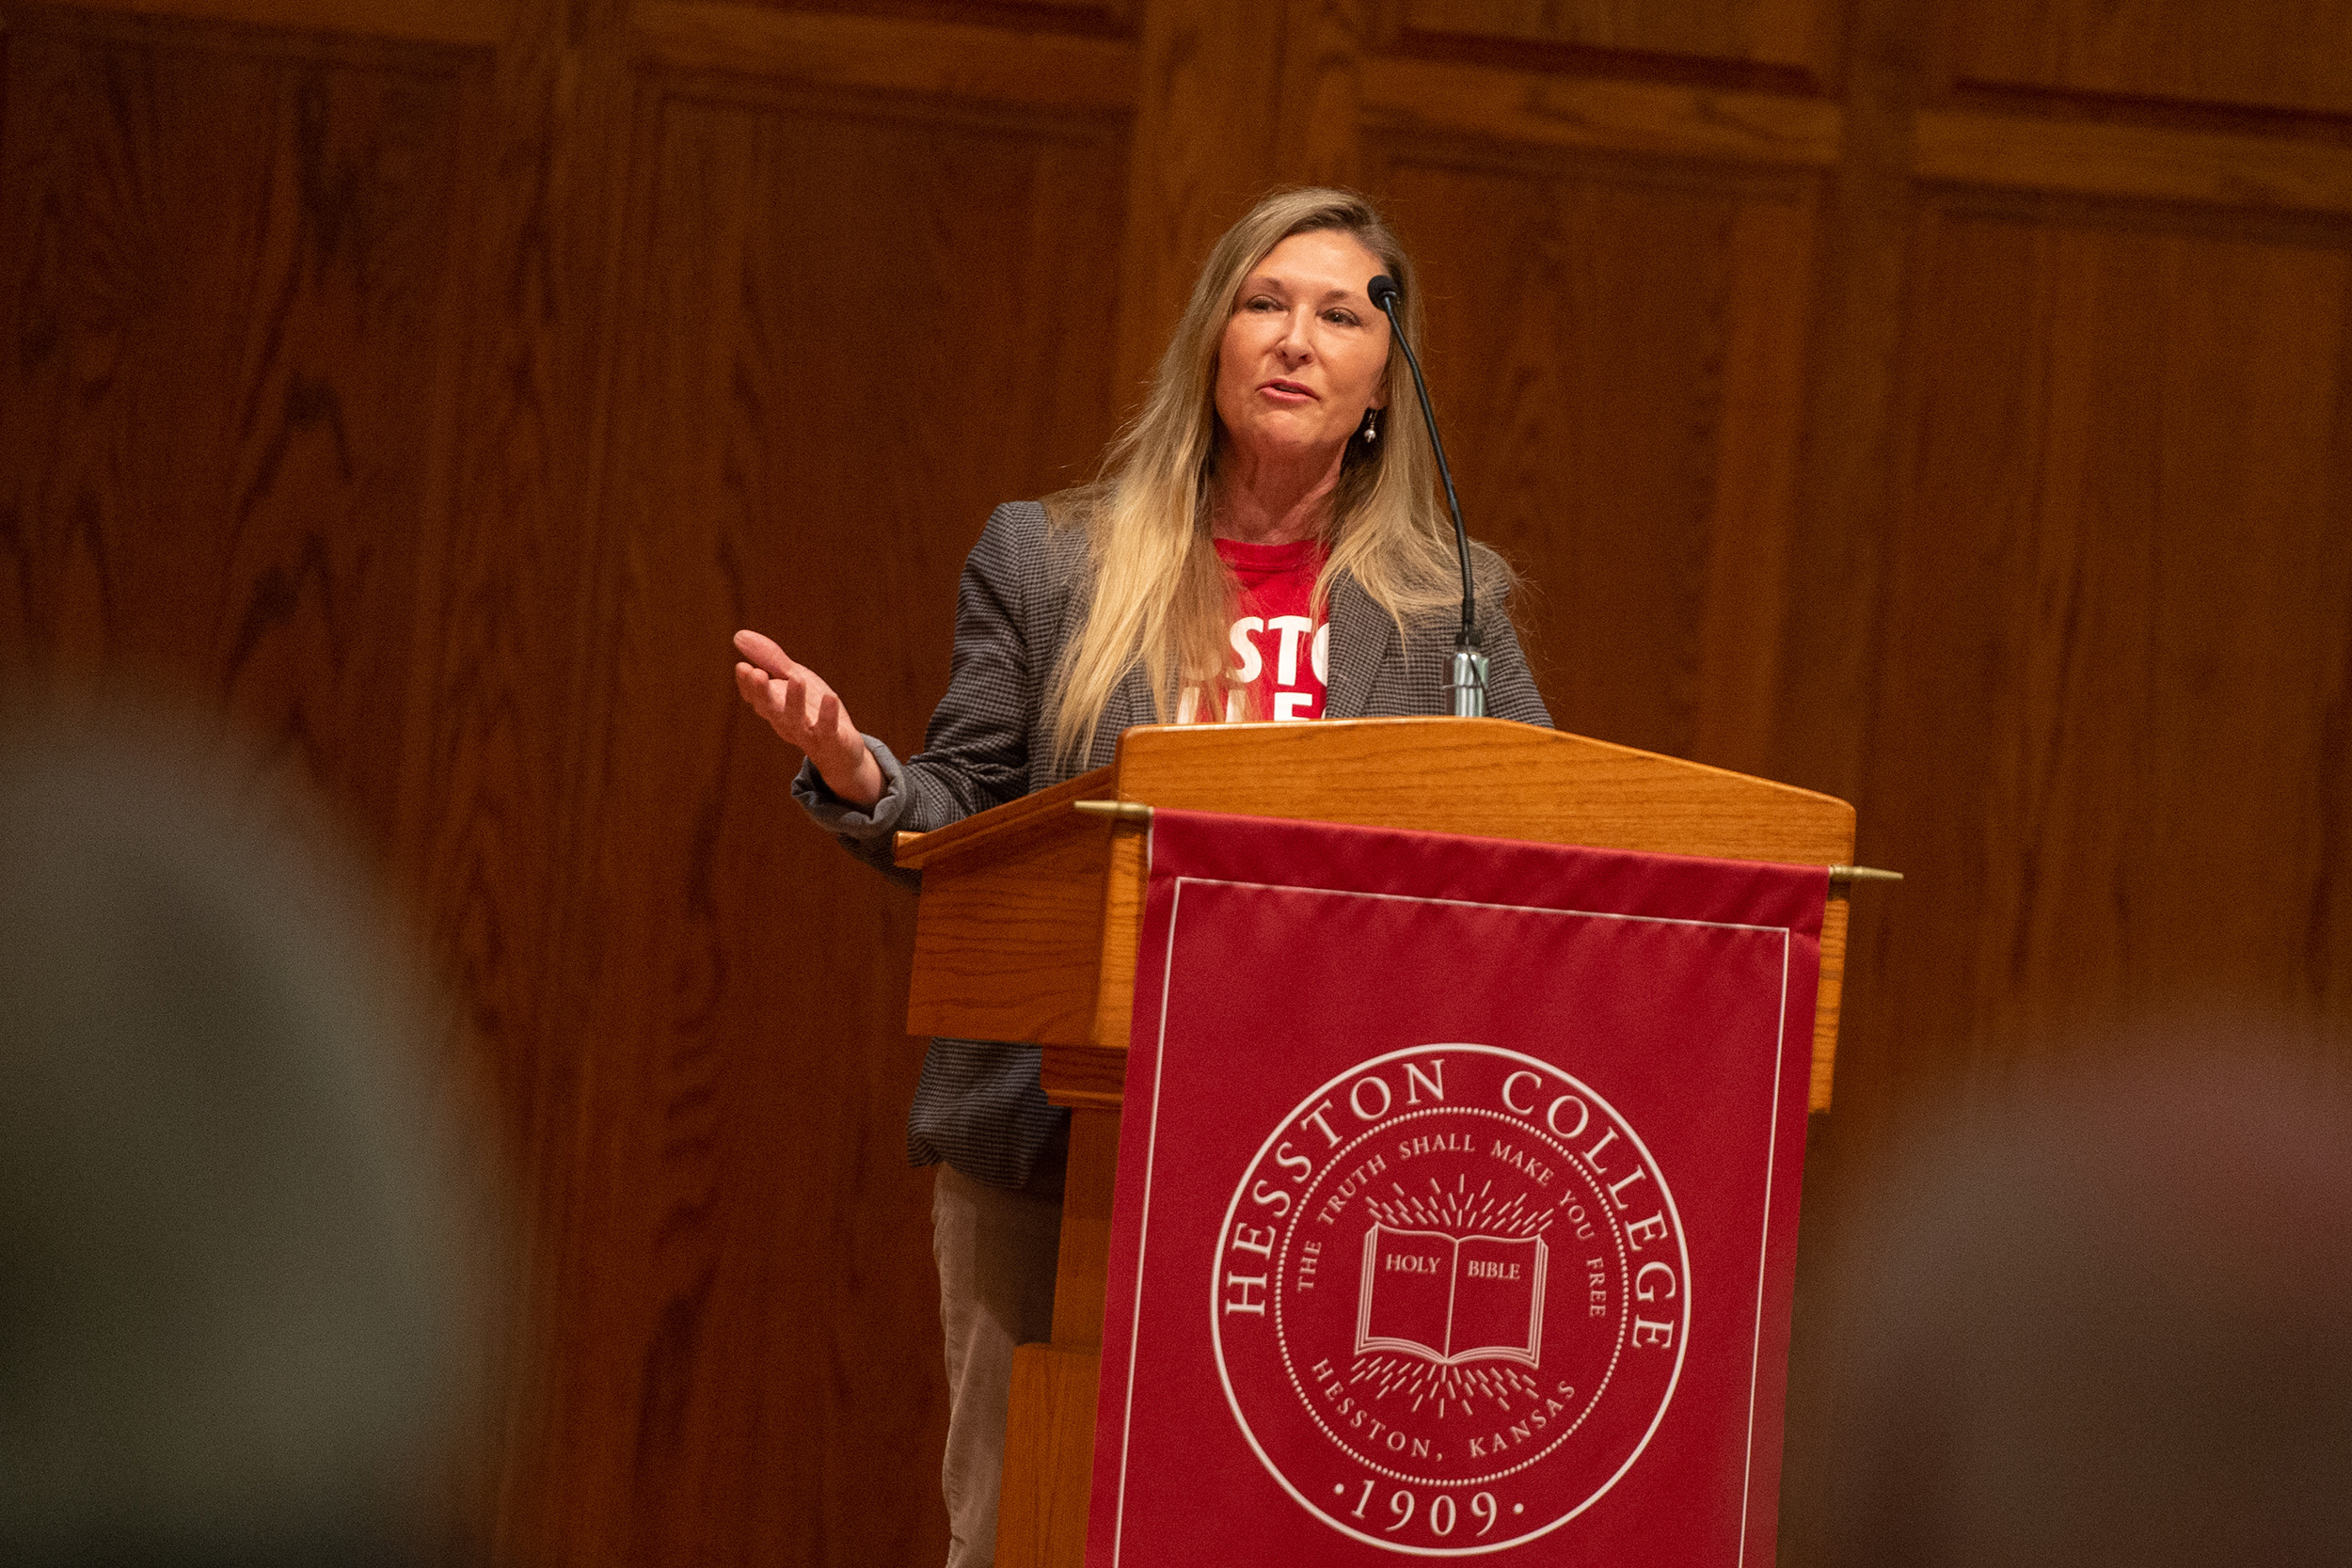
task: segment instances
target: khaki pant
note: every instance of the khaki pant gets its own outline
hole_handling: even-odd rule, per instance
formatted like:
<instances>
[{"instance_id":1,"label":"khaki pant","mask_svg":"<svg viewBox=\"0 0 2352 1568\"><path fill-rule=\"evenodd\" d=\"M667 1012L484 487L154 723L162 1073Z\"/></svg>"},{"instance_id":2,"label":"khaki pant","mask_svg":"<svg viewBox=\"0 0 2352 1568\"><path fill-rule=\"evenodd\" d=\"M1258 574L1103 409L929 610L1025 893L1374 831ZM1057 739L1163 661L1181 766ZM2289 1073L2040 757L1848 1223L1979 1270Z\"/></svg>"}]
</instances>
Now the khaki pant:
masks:
<instances>
[{"instance_id":1,"label":"khaki pant","mask_svg":"<svg viewBox=\"0 0 2352 1568\"><path fill-rule=\"evenodd\" d=\"M950 1414L943 1469L943 1487L951 1533L947 1568L989 1568L993 1562L1013 1347L1050 1339L1062 1199L1059 1195L993 1188L943 1164L935 1167L933 1251L939 1273Z\"/></svg>"}]
</instances>

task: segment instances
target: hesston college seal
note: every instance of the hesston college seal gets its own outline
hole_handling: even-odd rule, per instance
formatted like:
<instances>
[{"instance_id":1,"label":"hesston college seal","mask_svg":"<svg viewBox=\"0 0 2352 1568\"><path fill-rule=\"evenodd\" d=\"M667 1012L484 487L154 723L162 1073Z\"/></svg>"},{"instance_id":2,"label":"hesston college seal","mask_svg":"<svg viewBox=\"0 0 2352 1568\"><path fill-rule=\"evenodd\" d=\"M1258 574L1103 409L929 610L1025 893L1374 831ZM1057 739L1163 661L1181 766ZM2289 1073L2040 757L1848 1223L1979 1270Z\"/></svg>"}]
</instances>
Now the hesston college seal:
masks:
<instances>
[{"instance_id":1,"label":"hesston college seal","mask_svg":"<svg viewBox=\"0 0 2352 1568\"><path fill-rule=\"evenodd\" d=\"M1666 1179L1633 1129L1587 1085L1538 1058L1492 1047L1444 1043L1375 1055L1313 1090L1272 1131L1232 1193L1209 1291L1215 1349L1228 1401L1251 1448L1291 1497L1332 1528L1369 1544L1418 1555L1462 1555L1514 1547L1558 1528L1597 1499L1638 1460L1672 1398L1684 1353L1692 1291L1687 1247Z\"/></svg>"}]
</instances>

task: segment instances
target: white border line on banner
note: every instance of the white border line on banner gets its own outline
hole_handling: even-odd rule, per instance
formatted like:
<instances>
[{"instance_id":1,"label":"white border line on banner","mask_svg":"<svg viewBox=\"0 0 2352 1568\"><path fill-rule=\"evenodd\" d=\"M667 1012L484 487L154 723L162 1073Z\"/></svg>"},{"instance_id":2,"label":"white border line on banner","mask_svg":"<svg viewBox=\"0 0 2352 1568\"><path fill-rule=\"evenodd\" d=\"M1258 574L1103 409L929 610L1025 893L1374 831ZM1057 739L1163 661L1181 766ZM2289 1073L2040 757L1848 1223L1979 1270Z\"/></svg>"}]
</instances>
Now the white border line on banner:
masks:
<instances>
[{"instance_id":1,"label":"white border line on banner","mask_svg":"<svg viewBox=\"0 0 2352 1568\"><path fill-rule=\"evenodd\" d=\"M1178 920L1184 879L1179 879L1172 895L1160 1013L1158 1037L1155 1046L1152 1128L1147 1143L1142 1212L1138 1227L1133 1314L1131 1320L1129 1355L1120 1435L1121 1449L1112 1556L1114 1566L1120 1559L1132 1432L1132 1412L1143 1291L1145 1245L1148 1239L1162 1077L1164 1073L1167 1021L1172 987L1167 978L1172 972Z\"/></svg>"},{"instance_id":2,"label":"white border line on banner","mask_svg":"<svg viewBox=\"0 0 2352 1568\"><path fill-rule=\"evenodd\" d=\"M1780 926L1572 909L1529 904L1510 904L1422 895L1390 894L1295 884L1272 884L1227 879L1180 877L1177 883L1296 892L1382 901L1407 902L1462 908L1577 916L1582 918L1788 934L1792 928Z\"/></svg>"},{"instance_id":3,"label":"white border line on banner","mask_svg":"<svg viewBox=\"0 0 2352 1568\"><path fill-rule=\"evenodd\" d=\"M1772 1200L1777 1153L1777 1124L1786 1073L1779 1056L1785 1055L1790 963L1793 944L1793 931L1784 927L1782 984L1780 1005L1780 1032L1773 1076L1773 1095L1771 1102L1757 1285L1752 1340L1750 1395L1748 1404L1746 1445L1744 1455L1740 1544L1737 1561L1743 1567L1751 1514L1757 1386L1760 1380L1760 1344L1772 1229Z\"/></svg>"}]
</instances>

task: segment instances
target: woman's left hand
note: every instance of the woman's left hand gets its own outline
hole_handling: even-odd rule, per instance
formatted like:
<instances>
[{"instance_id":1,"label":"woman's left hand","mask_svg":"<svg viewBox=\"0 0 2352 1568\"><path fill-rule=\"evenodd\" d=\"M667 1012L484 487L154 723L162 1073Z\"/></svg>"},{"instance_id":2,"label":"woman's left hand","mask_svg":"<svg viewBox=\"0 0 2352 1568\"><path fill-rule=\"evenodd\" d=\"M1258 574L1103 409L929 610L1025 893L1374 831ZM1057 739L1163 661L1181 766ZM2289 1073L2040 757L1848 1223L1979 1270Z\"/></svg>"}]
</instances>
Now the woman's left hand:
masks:
<instances>
[{"instance_id":1,"label":"woman's left hand","mask_svg":"<svg viewBox=\"0 0 2352 1568\"><path fill-rule=\"evenodd\" d=\"M886 781L836 693L816 672L791 659L776 642L762 634L746 629L738 632L733 641L739 657L734 671L741 697L784 739L805 752L834 794L860 809L871 808L880 799Z\"/></svg>"}]
</instances>

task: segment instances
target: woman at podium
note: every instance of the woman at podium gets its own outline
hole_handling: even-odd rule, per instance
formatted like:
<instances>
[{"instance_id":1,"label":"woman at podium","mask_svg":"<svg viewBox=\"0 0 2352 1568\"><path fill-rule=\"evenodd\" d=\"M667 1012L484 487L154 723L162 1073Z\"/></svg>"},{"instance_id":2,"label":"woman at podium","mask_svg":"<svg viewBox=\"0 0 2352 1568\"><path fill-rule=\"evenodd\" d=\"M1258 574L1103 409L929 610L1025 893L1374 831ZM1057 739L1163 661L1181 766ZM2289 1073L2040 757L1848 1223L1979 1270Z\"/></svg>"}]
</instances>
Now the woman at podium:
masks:
<instances>
[{"instance_id":1,"label":"woman at podium","mask_svg":"<svg viewBox=\"0 0 2352 1568\"><path fill-rule=\"evenodd\" d=\"M1447 713L1447 662L1462 577L1431 440L1420 419L1391 417L1414 400L1409 372L1366 285L1384 272L1399 285L1406 330L1418 336L1420 313L1413 264L1376 210L1352 193L1311 188L1272 193L1220 238L1203 267L1139 414L1107 452L1098 483L994 511L961 578L950 682L917 755L904 761L859 728L828 683L757 631L738 632L735 674L744 701L807 758L794 784L795 799L853 852L887 871L896 832L928 832L1111 762L1119 735L1135 723L1310 720ZM937 1166L933 1218L951 1406L944 1481L952 1535L950 1568L992 1562L1012 1346L1049 1338L1068 1117L1043 1098L1035 1046L939 1039L928 1053L908 1126L910 1161ZM1510 571L1491 551L1473 546L1493 716L1549 724L1505 611Z\"/></svg>"}]
</instances>

